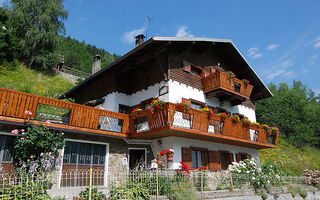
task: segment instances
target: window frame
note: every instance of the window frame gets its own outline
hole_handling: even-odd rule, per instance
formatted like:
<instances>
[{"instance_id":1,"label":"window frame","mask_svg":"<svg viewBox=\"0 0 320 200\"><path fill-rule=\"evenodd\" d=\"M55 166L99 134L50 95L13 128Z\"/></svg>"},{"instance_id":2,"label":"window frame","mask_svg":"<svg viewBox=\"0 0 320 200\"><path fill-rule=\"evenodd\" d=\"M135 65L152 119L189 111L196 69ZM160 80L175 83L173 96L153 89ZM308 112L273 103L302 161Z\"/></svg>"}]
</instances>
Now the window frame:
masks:
<instances>
[{"instance_id":1,"label":"window frame","mask_svg":"<svg viewBox=\"0 0 320 200\"><path fill-rule=\"evenodd\" d=\"M3 161L4 155L6 148L7 142L6 144L8 137L12 137L13 140L15 136L10 134L2 134L1 132L0 136L3 136L5 139L1 141L0 142L0 167L2 163L13 163L14 153L14 146L12 149L12 153L10 161Z\"/></svg>"},{"instance_id":2,"label":"window frame","mask_svg":"<svg viewBox=\"0 0 320 200\"><path fill-rule=\"evenodd\" d=\"M208 151L209 152L207 148L191 147L190 146L191 153L191 157L192 167L193 169L197 169L201 167L201 166L205 166L208 167L209 161L209 155ZM193 163L194 165L193 160L194 160L193 157L193 151L195 151L196 158L195 159L197 168L193 168ZM198 160L199 162L198 153L199 152L201 152L201 162L203 163L207 163L204 165L199 165Z\"/></svg>"}]
</instances>

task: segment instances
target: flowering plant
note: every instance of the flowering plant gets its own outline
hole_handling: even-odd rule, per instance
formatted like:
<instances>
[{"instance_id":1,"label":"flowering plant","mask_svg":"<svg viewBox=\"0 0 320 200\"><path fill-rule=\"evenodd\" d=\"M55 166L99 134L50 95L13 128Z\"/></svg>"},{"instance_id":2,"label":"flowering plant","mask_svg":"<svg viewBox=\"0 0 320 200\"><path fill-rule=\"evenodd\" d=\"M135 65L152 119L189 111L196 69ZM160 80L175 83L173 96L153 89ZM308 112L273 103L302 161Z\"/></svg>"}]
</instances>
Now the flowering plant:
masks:
<instances>
[{"instance_id":1,"label":"flowering plant","mask_svg":"<svg viewBox=\"0 0 320 200\"><path fill-rule=\"evenodd\" d=\"M242 79L242 80L244 83L246 85L250 84L250 81L247 79Z\"/></svg>"},{"instance_id":2,"label":"flowering plant","mask_svg":"<svg viewBox=\"0 0 320 200\"><path fill-rule=\"evenodd\" d=\"M132 112L132 114L134 118L137 117L138 113L142 111L142 109L141 109L137 107L138 108L135 108Z\"/></svg>"},{"instance_id":3,"label":"flowering plant","mask_svg":"<svg viewBox=\"0 0 320 200\"><path fill-rule=\"evenodd\" d=\"M176 109L181 112L185 112L191 110L192 109L190 105L190 104L184 102L180 102L182 103L178 103L176 106Z\"/></svg>"},{"instance_id":4,"label":"flowering plant","mask_svg":"<svg viewBox=\"0 0 320 200\"><path fill-rule=\"evenodd\" d=\"M280 133L279 129L276 127L271 127L271 133L275 135Z\"/></svg>"},{"instance_id":5,"label":"flowering plant","mask_svg":"<svg viewBox=\"0 0 320 200\"><path fill-rule=\"evenodd\" d=\"M263 124L260 126L266 130L268 130L270 127L268 125L264 124Z\"/></svg>"},{"instance_id":6,"label":"flowering plant","mask_svg":"<svg viewBox=\"0 0 320 200\"><path fill-rule=\"evenodd\" d=\"M241 121L244 126L247 126L251 124L251 121L247 118L243 118Z\"/></svg>"},{"instance_id":7,"label":"flowering plant","mask_svg":"<svg viewBox=\"0 0 320 200\"><path fill-rule=\"evenodd\" d=\"M200 171L205 170L207 170L207 166L201 166L198 170Z\"/></svg>"},{"instance_id":8,"label":"flowering plant","mask_svg":"<svg viewBox=\"0 0 320 200\"><path fill-rule=\"evenodd\" d=\"M154 99L150 105L148 109L152 112L150 113L155 113L158 109L162 109L163 104L164 104L166 103L162 100L158 98L156 99Z\"/></svg>"},{"instance_id":9,"label":"flowering plant","mask_svg":"<svg viewBox=\"0 0 320 200\"><path fill-rule=\"evenodd\" d=\"M174 154L174 150L172 149L167 149L165 152L166 156L173 156Z\"/></svg>"},{"instance_id":10,"label":"flowering plant","mask_svg":"<svg viewBox=\"0 0 320 200\"><path fill-rule=\"evenodd\" d=\"M178 171L177 169L178 174L181 176L186 178L186 180L189 180L190 175L190 171L188 167L184 162L180 162L181 166L180 167Z\"/></svg>"},{"instance_id":11,"label":"flowering plant","mask_svg":"<svg viewBox=\"0 0 320 200\"><path fill-rule=\"evenodd\" d=\"M231 71L227 71L226 74L227 74L229 78L235 78L237 76Z\"/></svg>"},{"instance_id":12,"label":"flowering plant","mask_svg":"<svg viewBox=\"0 0 320 200\"><path fill-rule=\"evenodd\" d=\"M214 111L212 109L205 107L201 109L203 111L208 113L208 117L211 118L214 116Z\"/></svg>"},{"instance_id":13,"label":"flowering plant","mask_svg":"<svg viewBox=\"0 0 320 200\"><path fill-rule=\"evenodd\" d=\"M217 116L219 116L221 120L226 120L228 117L227 113L223 113L225 112L217 114Z\"/></svg>"},{"instance_id":14,"label":"flowering plant","mask_svg":"<svg viewBox=\"0 0 320 200\"><path fill-rule=\"evenodd\" d=\"M233 121L234 122L240 122L240 117L237 115L233 115L230 117Z\"/></svg>"},{"instance_id":15,"label":"flowering plant","mask_svg":"<svg viewBox=\"0 0 320 200\"><path fill-rule=\"evenodd\" d=\"M260 126L261 125L257 122L254 122L251 124L259 128Z\"/></svg>"},{"instance_id":16,"label":"flowering plant","mask_svg":"<svg viewBox=\"0 0 320 200\"><path fill-rule=\"evenodd\" d=\"M319 185L320 181L320 170L314 170L304 169L304 174L307 178L307 183L311 185L315 186Z\"/></svg>"},{"instance_id":17,"label":"flowering plant","mask_svg":"<svg viewBox=\"0 0 320 200\"><path fill-rule=\"evenodd\" d=\"M160 151L162 152L157 153L157 157L160 158L164 159L166 154L166 152L164 151Z\"/></svg>"}]
</instances>

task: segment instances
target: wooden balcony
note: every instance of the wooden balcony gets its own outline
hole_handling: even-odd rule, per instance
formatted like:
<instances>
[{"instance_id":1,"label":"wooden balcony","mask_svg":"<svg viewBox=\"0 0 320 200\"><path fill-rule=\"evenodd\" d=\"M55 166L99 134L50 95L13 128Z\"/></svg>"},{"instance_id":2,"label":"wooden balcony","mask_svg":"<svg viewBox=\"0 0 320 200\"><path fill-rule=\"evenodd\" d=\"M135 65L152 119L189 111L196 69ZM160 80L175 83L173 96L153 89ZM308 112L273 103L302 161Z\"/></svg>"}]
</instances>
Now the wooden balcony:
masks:
<instances>
[{"instance_id":1,"label":"wooden balcony","mask_svg":"<svg viewBox=\"0 0 320 200\"><path fill-rule=\"evenodd\" d=\"M214 73L213 73L206 77L202 78L202 82L203 90L207 97L215 97L219 98L220 101L230 101L232 105L236 105L240 104L247 99L249 99L253 88L253 86L249 84L245 84L243 81L236 78L230 78L227 74L223 72L218 71Z\"/></svg>"},{"instance_id":2,"label":"wooden balcony","mask_svg":"<svg viewBox=\"0 0 320 200\"><path fill-rule=\"evenodd\" d=\"M128 115L90 107L68 102L30 94L7 89L0 88L0 123L25 126L25 123L46 125L51 128L68 132L105 135L114 136L122 138L155 139L170 136L182 137L235 145L259 149L276 147L278 136L268 136L266 132L263 128L257 128L253 126L244 126L240 123L235 123L230 119L222 120L215 115L211 120L206 112L195 110L191 110L183 113L176 109L175 104L169 103L164 104L163 107L153 114L147 110L142 111L135 117ZM31 115L25 114L25 111L31 111ZM50 119L50 124L45 122Z\"/></svg>"},{"instance_id":3,"label":"wooden balcony","mask_svg":"<svg viewBox=\"0 0 320 200\"><path fill-rule=\"evenodd\" d=\"M129 115L113 112L68 102L35 95L7 89L0 88L0 122L21 125L25 123L40 124L46 125L51 128L66 131L81 133L89 133L104 134L122 137L128 137L129 133ZM25 111L30 111L32 115L25 114ZM46 123L47 119L51 122L50 124Z\"/></svg>"},{"instance_id":4,"label":"wooden balcony","mask_svg":"<svg viewBox=\"0 0 320 200\"><path fill-rule=\"evenodd\" d=\"M251 125L245 126L240 122L234 122L230 119L222 120L217 116L209 119L208 113L197 110L191 110L184 113L177 110L175 104L168 103L163 106L163 109L162 109L153 114L146 110L142 111L135 117L131 116L130 131L131 132L130 137L140 139L155 139L169 136L173 136L204 140L213 142L222 143L259 149L276 147L278 136L268 136L266 130Z\"/></svg>"}]
</instances>

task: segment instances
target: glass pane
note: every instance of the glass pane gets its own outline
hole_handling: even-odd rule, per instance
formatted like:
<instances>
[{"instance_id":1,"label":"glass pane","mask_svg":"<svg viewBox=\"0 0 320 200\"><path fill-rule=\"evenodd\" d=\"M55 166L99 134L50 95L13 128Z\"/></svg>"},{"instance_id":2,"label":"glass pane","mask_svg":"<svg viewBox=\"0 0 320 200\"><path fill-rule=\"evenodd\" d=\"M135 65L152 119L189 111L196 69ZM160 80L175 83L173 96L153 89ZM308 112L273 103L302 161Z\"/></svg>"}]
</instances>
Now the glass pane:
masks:
<instances>
[{"instance_id":1,"label":"glass pane","mask_svg":"<svg viewBox=\"0 0 320 200\"><path fill-rule=\"evenodd\" d=\"M197 151L197 154L198 164L197 168L201 167L203 165L202 160L202 158L201 151Z\"/></svg>"},{"instance_id":2,"label":"glass pane","mask_svg":"<svg viewBox=\"0 0 320 200\"><path fill-rule=\"evenodd\" d=\"M4 145L4 149L2 161L5 162L12 162L13 158L13 143L14 137L10 136L3 136L6 137L5 143Z\"/></svg>"},{"instance_id":3,"label":"glass pane","mask_svg":"<svg viewBox=\"0 0 320 200\"><path fill-rule=\"evenodd\" d=\"M193 168L197 168L197 159L196 156L197 158L196 151L195 150L192 150L192 166Z\"/></svg>"},{"instance_id":4,"label":"glass pane","mask_svg":"<svg viewBox=\"0 0 320 200\"><path fill-rule=\"evenodd\" d=\"M100 150L100 146L98 145L94 145L94 150L93 159L93 163L94 165L98 165L99 164Z\"/></svg>"},{"instance_id":5,"label":"glass pane","mask_svg":"<svg viewBox=\"0 0 320 200\"><path fill-rule=\"evenodd\" d=\"M100 145L100 154L99 161L99 165L104 165L105 163L106 150L106 146L104 145Z\"/></svg>"},{"instance_id":6,"label":"glass pane","mask_svg":"<svg viewBox=\"0 0 320 200\"><path fill-rule=\"evenodd\" d=\"M192 103L191 106L193 108L197 110L201 110L202 106L203 105L197 104Z\"/></svg>"},{"instance_id":7,"label":"glass pane","mask_svg":"<svg viewBox=\"0 0 320 200\"><path fill-rule=\"evenodd\" d=\"M79 144L80 143L70 142L71 143L70 150L70 159L69 163L72 164L76 164L78 151L79 149Z\"/></svg>"},{"instance_id":8,"label":"glass pane","mask_svg":"<svg viewBox=\"0 0 320 200\"><path fill-rule=\"evenodd\" d=\"M85 145L87 144L81 143L80 144L79 155L78 160L78 164L85 164L86 156L86 147Z\"/></svg>"}]
</instances>

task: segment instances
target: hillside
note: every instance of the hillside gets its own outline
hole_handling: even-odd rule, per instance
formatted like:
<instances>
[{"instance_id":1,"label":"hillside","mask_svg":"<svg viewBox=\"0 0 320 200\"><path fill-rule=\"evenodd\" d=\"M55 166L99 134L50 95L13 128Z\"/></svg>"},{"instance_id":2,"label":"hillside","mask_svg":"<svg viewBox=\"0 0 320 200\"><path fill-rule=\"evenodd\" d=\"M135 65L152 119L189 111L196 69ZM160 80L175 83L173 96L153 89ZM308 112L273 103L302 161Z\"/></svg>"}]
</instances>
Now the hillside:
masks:
<instances>
[{"instance_id":1,"label":"hillside","mask_svg":"<svg viewBox=\"0 0 320 200\"><path fill-rule=\"evenodd\" d=\"M270 149L260 150L261 161L264 162L268 160L272 160L280 165L282 170L287 173L291 175L295 175L297 176L302 175L304 169L320 169L320 150L314 147L306 146L302 148L297 148L290 144L286 141L282 139L279 139L278 147L275 149Z\"/></svg>"},{"instance_id":2,"label":"hillside","mask_svg":"<svg viewBox=\"0 0 320 200\"><path fill-rule=\"evenodd\" d=\"M106 66L118 58L119 58L119 56L115 54L111 54L105 50L103 49L98 48L89 44L87 44L83 41L84 42L79 42L78 40L70 38L71 37L60 37L58 48L55 53L64 56L64 65L68 67L74 68L80 70L84 72L91 73L91 69L92 65L93 57L94 56L98 54L102 56L102 67Z\"/></svg>"},{"instance_id":3,"label":"hillside","mask_svg":"<svg viewBox=\"0 0 320 200\"><path fill-rule=\"evenodd\" d=\"M72 82L60 76L56 75L45 75L35 70L29 69L24 66L20 64L16 68L15 70L10 70L4 66L0 66L0 87L16 90L29 93L40 95L53 98L57 98L57 97L65 92L69 89L73 87Z\"/></svg>"}]
</instances>

